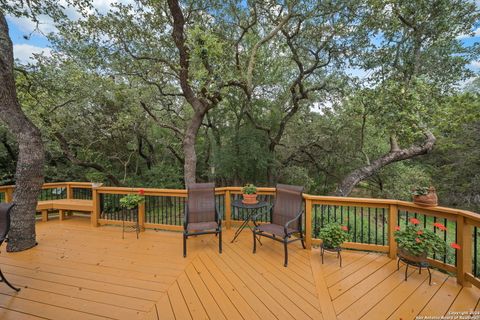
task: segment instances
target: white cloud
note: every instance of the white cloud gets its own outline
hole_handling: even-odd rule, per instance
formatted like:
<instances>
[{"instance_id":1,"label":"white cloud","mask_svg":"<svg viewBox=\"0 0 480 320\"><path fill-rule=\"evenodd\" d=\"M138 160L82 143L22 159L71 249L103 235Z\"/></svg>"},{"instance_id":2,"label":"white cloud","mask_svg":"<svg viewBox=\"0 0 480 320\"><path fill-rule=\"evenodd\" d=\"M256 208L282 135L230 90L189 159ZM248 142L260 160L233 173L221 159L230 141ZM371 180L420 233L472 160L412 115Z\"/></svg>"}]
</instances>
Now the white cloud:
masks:
<instances>
[{"instance_id":1,"label":"white cloud","mask_svg":"<svg viewBox=\"0 0 480 320\"><path fill-rule=\"evenodd\" d=\"M57 31L54 21L49 16L45 15L41 15L37 16L38 26L30 19L25 17L20 17L8 16L7 19L8 23L15 24L15 26L27 35L37 30L35 29L38 27L38 31L43 34L46 34ZM115 3L132 4L136 1L132 0L93 0L92 5L99 13L104 14L108 12L111 8L111 5ZM67 8L63 11L68 17L70 19L75 21L82 17L81 13L74 7L68 6L66 0L60 0L59 4L63 5ZM87 14L94 14L93 10L87 10Z\"/></svg>"},{"instance_id":2,"label":"white cloud","mask_svg":"<svg viewBox=\"0 0 480 320\"><path fill-rule=\"evenodd\" d=\"M477 69L480 69L480 61L474 61L470 63L470 66Z\"/></svg>"},{"instance_id":3,"label":"white cloud","mask_svg":"<svg viewBox=\"0 0 480 320\"><path fill-rule=\"evenodd\" d=\"M44 48L27 44L16 44L13 46L14 58L19 60L21 63L25 63L32 62L33 58L33 54L37 54L42 53L47 56L50 55L50 48Z\"/></svg>"},{"instance_id":4,"label":"white cloud","mask_svg":"<svg viewBox=\"0 0 480 320\"><path fill-rule=\"evenodd\" d=\"M476 29L473 32L473 36L470 34L463 34L458 36L457 39L463 39L473 37L480 37L480 27Z\"/></svg>"}]
</instances>

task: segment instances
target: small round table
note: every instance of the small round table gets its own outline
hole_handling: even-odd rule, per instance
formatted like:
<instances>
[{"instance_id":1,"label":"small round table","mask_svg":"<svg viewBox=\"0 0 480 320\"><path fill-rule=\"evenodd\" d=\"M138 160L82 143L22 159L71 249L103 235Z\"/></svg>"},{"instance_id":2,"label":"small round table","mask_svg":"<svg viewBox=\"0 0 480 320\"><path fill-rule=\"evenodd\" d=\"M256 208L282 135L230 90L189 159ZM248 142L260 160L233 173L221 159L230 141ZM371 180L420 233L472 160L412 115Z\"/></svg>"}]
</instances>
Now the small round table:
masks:
<instances>
[{"instance_id":1,"label":"small round table","mask_svg":"<svg viewBox=\"0 0 480 320\"><path fill-rule=\"evenodd\" d=\"M263 201L259 201L258 203L254 204L247 204L243 203L241 199L237 199L232 202L232 207L240 209L244 209L248 212L244 220L240 226L235 233L235 235L231 242L232 243L233 243L247 225L250 229L252 229L249 225L250 220L251 221L256 225L254 220L253 222L252 217L257 214L259 209L265 208L270 206L269 202Z\"/></svg>"}]
</instances>

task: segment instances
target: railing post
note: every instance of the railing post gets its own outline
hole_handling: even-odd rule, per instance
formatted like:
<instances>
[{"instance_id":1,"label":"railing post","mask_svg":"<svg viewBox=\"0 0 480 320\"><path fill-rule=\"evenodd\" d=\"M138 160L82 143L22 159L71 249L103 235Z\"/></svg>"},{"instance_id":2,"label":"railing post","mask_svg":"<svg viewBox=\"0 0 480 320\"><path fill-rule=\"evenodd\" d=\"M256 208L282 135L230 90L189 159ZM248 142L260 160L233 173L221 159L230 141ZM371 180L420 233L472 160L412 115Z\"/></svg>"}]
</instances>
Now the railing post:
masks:
<instances>
[{"instance_id":1,"label":"railing post","mask_svg":"<svg viewBox=\"0 0 480 320\"><path fill-rule=\"evenodd\" d=\"M13 200L13 188L7 188L5 192L5 202L8 203L12 202Z\"/></svg>"},{"instance_id":2,"label":"railing post","mask_svg":"<svg viewBox=\"0 0 480 320\"><path fill-rule=\"evenodd\" d=\"M101 210L100 205L100 193L98 192L98 188L92 188L92 194L93 210L91 214L91 225L95 227L99 226L98 225L98 222L100 215Z\"/></svg>"},{"instance_id":3,"label":"railing post","mask_svg":"<svg viewBox=\"0 0 480 320\"><path fill-rule=\"evenodd\" d=\"M312 241L312 201L308 199L306 199L305 204L306 208L305 213L305 241L306 247L307 249L311 249Z\"/></svg>"},{"instance_id":4,"label":"railing post","mask_svg":"<svg viewBox=\"0 0 480 320\"><path fill-rule=\"evenodd\" d=\"M224 197L225 197L224 201L225 209L225 224L227 229L230 229L231 227L231 195L229 190L226 190L225 193Z\"/></svg>"},{"instance_id":5,"label":"railing post","mask_svg":"<svg viewBox=\"0 0 480 320\"><path fill-rule=\"evenodd\" d=\"M457 217L457 224L456 241L461 247L457 252L457 282L461 285L466 287L470 287L471 283L466 280L465 275L467 273L472 273L472 226L466 223L464 216L459 214Z\"/></svg>"},{"instance_id":6,"label":"railing post","mask_svg":"<svg viewBox=\"0 0 480 320\"><path fill-rule=\"evenodd\" d=\"M144 201L140 203L139 202L138 208L138 212L139 226L141 231L144 231L145 229L145 201Z\"/></svg>"},{"instance_id":7,"label":"railing post","mask_svg":"<svg viewBox=\"0 0 480 320\"><path fill-rule=\"evenodd\" d=\"M71 199L75 198L73 196L73 188L72 188L70 183L68 182L67 181L66 187L66 191L67 199Z\"/></svg>"},{"instance_id":8,"label":"railing post","mask_svg":"<svg viewBox=\"0 0 480 320\"><path fill-rule=\"evenodd\" d=\"M389 253L389 257L392 259L395 259L397 254L397 244L394 238L395 228L397 226L398 222L398 206L395 204L390 204L389 207L388 229Z\"/></svg>"}]
</instances>

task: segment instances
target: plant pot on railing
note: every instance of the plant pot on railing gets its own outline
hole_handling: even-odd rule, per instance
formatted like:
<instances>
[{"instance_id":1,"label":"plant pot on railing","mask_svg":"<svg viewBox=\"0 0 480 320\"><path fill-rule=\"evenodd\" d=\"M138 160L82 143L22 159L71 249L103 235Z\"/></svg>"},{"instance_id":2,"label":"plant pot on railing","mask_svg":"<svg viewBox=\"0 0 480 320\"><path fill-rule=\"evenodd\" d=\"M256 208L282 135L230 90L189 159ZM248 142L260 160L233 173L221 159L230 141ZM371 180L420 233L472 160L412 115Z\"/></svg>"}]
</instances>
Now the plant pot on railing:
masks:
<instances>
[{"instance_id":1,"label":"plant pot on railing","mask_svg":"<svg viewBox=\"0 0 480 320\"><path fill-rule=\"evenodd\" d=\"M413 202L418 205L425 206L437 206L438 204L438 199L435 188L433 187L419 187L421 188L416 188L412 190Z\"/></svg>"}]
</instances>

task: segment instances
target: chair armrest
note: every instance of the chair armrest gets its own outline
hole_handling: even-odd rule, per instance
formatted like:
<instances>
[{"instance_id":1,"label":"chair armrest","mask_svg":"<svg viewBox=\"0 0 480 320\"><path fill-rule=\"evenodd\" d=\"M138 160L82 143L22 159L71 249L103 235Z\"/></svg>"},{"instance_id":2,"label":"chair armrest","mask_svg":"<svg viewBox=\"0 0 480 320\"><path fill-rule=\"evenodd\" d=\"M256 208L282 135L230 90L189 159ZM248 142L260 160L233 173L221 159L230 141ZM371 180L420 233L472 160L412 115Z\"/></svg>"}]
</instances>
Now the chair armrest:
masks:
<instances>
[{"instance_id":1,"label":"chair armrest","mask_svg":"<svg viewBox=\"0 0 480 320\"><path fill-rule=\"evenodd\" d=\"M284 226L284 230L285 234L288 234L287 231L289 225L293 222L299 219L303 215L304 211L302 208L297 215L292 219L286 222Z\"/></svg>"},{"instance_id":2,"label":"chair armrest","mask_svg":"<svg viewBox=\"0 0 480 320\"><path fill-rule=\"evenodd\" d=\"M262 215L264 213L262 212L258 212L254 215L253 215L251 219L253 220L251 221L256 221L258 216ZM270 211L271 212L273 208L274 205L273 204L269 204L269 206L267 210L268 211Z\"/></svg>"}]
</instances>

